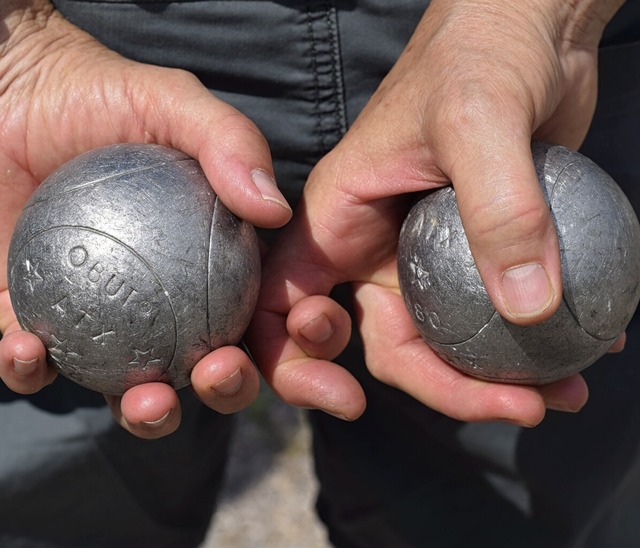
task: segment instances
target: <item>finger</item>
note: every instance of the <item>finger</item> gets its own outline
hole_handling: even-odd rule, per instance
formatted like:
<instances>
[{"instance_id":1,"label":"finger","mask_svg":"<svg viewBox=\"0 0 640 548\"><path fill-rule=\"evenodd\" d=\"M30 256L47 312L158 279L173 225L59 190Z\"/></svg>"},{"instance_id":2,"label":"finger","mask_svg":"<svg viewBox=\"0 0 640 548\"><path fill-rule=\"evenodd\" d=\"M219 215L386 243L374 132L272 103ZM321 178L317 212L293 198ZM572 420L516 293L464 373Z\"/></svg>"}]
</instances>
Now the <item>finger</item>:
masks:
<instances>
[{"instance_id":1,"label":"finger","mask_svg":"<svg viewBox=\"0 0 640 548\"><path fill-rule=\"evenodd\" d=\"M181 407L177 394L169 385L162 383L149 383L130 388L122 397L110 396L104 396L117 422L132 434L143 439L155 439L166 436L176 431L179 426L181 418Z\"/></svg>"},{"instance_id":2,"label":"finger","mask_svg":"<svg viewBox=\"0 0 640 548\"><path fill-rule=\"evenodd\" d=\"M364 393L356 379L345 368L326 360L313 358L292 338L287 330L287 318L292 307L305 298L315 295L328 295L335 284L342 280L331 265L317 254L323 254L303 215L299 215L284 231L265 259L260 296L253 318L246 335L247 341L261 373L271 388L283 401L296 406L321 410L349 421L361 416L366 404ZM317 230L319 225L314 225L313 229Z\"/></svg>"},{"instance_id":3,"label":"finger","mask_svg":"<svg viewBox=\"0 0 640 548\"><path fill-rule=\"evenodd\" d=\"M355 291L355 300L367 363L372 374L381 381L404 391L429 407L455 419L466 421L504 421L528 427L535 426L545 417L545 401L536 388L487 382L467 376L440 359L419 336L412 324L401 296L396 292L371 284L357 284Z\"/></svg>"},{"instance_id":4,"label":"finger","mask_svg":"<svg viewBox=\"0 0 640 548\"><path fill-rule=\"evenodd\" d=\"M204 358L195 366L191 376L192 386L194 390L203 403L217 412L227 414L239 411L251 404L258 396L260 382L258 373L250 359L240 348L228 346L220 348L211 353Z\"/></svg>"},{"instance_id":5,"label":"finger","mask_svg":"<svg viewBox=\"0 0 640 548\"><path fill-rule=\"evenodd\" d=\"M582 376L578 374L565 379L555 382L551 384L539 387L539 391L544 399L546 407L553 410L567 412L577 412L586 404L588 397L588 388L586 382Z\"/></svg>"},{"instance_id":6,"label":"finger","mask_svg":"<svg viewBox=\"0 0 640 548\"><path fill-rule=\"evenodd\" d=\"M500 314L513 323L527 325L543 321L553 314L561 302L562 288L558 240L548 206L537 178L532 160L529 137L525 131L518 139L497 136L485 141L482 152L464 143L476 142L472 139L461 142L457 154L458 159L451 167L450 173L454 184L459 210L476 264L491 300Z\"/></svg>"},{"instance_id":7,"label":"finger","mask_svg":"<svg viewBox=\"0 0 640 548\"><path fill-rule=\"evenodd\" d=\"M609 353L618 353L623 351L625 347L626 343L626 332L623 332L613 343L608 350Z\"/></svg>"},{"instance_id":8,"label":"finger","mask_svg":"<svg viewBox=\"0 0 640 548\"><path fill-rule=\"evenodd\" d=\"M365 411L366 399L363 390L355 378L344 368L329 361L311 358L289 335L286 328L286 313L281 314L258 308L247 333L247 340L262 374L266 381L277 396L285 402L299 407L320 410L344 420L355 420Z\"/></svg>"},{"instance_id":9,"label":"finger","mask_svg":"<svg viewBox=\"0 0 640 548\"><path fill-rule=\"evenodd\" d=\"M272 228L284 225L291 218L291 208L276 184L269 147L263 135L249 119L229 105L214 97L191 73L175 70L171 72L173 93L167 94L165 89L152 90L152 101L161 107L155 110L146 109L140 111L149 113L145 123L148 131L159 136L160 141L183 151L199 160L213 188L225 205L235 214L260 227Z\"/></svg>"},{"instance_id":10,"label":"finger","mask_svg":"<svg viewBox=\"0 0 640 548\"><path fill-rule=\"evenodd\" d=\"M328 360L334 360L345 348L351 335L351 320L347 311L330 298L323 296L311 296L296 303L292 308L287 318L287 330L291 337L308 356Z\"/></svg>"},{"instance_id":11,"label":"finger","mask_svg":"<svg viewBox=\"0 0 640 548\"><path fill-rule=\"evenodd\" d=\"M46 363L46 351L43 344L36 335L20 330L9 330L0 341L0 376L9 389L21 394L33 394L54 381L57 375L56 371Z\"/></svg>"},{"instance_id":12,"label":"finger","mask_svg":"<svg viewBox=\"0 0 640 548\"><path fill-rule=\"evenodd\" d=\"M8 290L0 292L0 333L6 334L11 331L15 331L21 329L12 307ZM6 272L2 272L0 275L0 284L6 285Z\"/></svg>"}]
</instances>

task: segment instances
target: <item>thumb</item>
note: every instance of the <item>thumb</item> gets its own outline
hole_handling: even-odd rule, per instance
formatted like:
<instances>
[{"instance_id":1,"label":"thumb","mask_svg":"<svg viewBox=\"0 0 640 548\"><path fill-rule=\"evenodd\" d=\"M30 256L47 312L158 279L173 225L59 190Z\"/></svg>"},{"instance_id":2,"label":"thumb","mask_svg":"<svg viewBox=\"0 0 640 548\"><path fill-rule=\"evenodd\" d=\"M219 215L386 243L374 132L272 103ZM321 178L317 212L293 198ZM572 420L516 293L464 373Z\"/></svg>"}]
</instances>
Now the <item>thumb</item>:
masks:
<instances>
[{"instance_id":1,"label":"thumb","mask_svg":"<svg viewBox=\"0 0 640 548\"><path fill-rule=\"evenodd\" d=\"M161 143L183 151L199 161L212 187L226 206L238 216L260 227L273 228L284 225L291 217L291 208L277 186L274 176L270 151L267 141L255 124L232 106L217 98L190 73L174 69L171 73L171 93L166 93L166 86L155 86L151 100L155 109L144 108L147 117L144 121L147 132L158 136Z\"/></svg>"},{"instance_id":2,"label":"thumb","mask_svg":"<svg viewBox=\"0 0 640 548\"><path fill-rule=\"evenodd\" d=\"M507 320L517 324L527 325L543 321L552 315L560 304L562 292L559 246L554 224L533 164L529 134L523 134L519 140L494 138L482 149L458 150L458 163L453 166L450 173L455 189L460 214L478 270L496 310Z\"/></svg>"}]
</instances>

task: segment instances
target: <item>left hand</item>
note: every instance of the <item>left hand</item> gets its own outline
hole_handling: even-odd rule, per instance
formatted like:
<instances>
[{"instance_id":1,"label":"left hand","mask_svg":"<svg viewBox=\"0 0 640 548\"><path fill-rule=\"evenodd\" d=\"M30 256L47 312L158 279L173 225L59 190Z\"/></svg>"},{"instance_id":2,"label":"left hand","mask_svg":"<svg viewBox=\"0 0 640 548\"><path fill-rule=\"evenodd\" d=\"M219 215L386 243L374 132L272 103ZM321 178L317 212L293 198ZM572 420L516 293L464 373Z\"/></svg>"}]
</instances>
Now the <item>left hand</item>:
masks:
<instances>
[{"instance_id":1,"label":"left hand","mask_svg":"<svg viewBox=\"0 0 640 548\"><path fill-rule=\"evenodd\" d=\"M238 111L211 94L192 74L179 70L153 66L131 61L113 52L63 18L47 0L1 0L0 9L0 173L0 330L4 335L0 342L0 379L11 391L31 395L54 381L57 372L45 361L45 348L38 337L20 329L8 297L7 262L9 244L17 218L34 189L55 168L82 152L108 144L124 142L152 142L179 149L198 160L218 196L235 214L260 227L273 228L284 225L292 213L271 177L272 165L268 144L255 125ZM250 404L258 394L259 376L248 356L237 347L221 347L202 359L193 369L190 381L203 403L222 413L236 412ZM122 398L106 396L116 420L132 433L143 438L161 437L174 431L180 423L181 411L178 395L168 384L152 383L132 387Z\"/></svg>"}]
</instances>

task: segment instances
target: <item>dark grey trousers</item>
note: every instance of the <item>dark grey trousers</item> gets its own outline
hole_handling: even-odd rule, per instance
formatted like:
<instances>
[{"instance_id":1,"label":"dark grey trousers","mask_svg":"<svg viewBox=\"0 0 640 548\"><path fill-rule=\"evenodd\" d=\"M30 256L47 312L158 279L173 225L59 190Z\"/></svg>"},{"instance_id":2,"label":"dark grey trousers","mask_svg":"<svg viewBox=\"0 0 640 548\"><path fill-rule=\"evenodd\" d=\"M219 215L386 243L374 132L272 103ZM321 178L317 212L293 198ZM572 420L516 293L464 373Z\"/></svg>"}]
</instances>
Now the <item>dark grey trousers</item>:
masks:
<instances>
[{"instance_id":1,"label":"dark grey trousers","mask_svg":"<svg viewBox=\"0 0 640 548\"><path fill-rule=\"evenodd\" d=\"M370 404L364 416L353 424L312 412L316 466L321 485L318 508L337 547L572 547L637 546L640 541L637 513L640 509L640 372L635 365L640 355L640 322L632 323L626 353L607 357L586 372L592 394L588 406L577 416L551 412L540 428L526 430L503 424L464 424L433 412L403 394L372 379L363 364L356 339L341 358L365 386ZM291 201L296 201L311 167L338 142L401 51L427 4L427 0L306 1L264 0L153 2L54 0L57 7L72 21L126 56L151 63L189 69L220 97L234 105L256 122L271 144L278 181ZM180 433L155 443L137 440L117 428L100 398L61 379L37 396L23 399L0 387L0 547L132 546L181 547L197 545L207 525L219 485L230 427L229 420L199 406L187 389L182 394L186 411ZM629 1L609 29L603 42L600 106L584 151L623 185L640 209L640 164L637 153L640 138L640 20L638 2Z\"/></svg>"}]
</instances>

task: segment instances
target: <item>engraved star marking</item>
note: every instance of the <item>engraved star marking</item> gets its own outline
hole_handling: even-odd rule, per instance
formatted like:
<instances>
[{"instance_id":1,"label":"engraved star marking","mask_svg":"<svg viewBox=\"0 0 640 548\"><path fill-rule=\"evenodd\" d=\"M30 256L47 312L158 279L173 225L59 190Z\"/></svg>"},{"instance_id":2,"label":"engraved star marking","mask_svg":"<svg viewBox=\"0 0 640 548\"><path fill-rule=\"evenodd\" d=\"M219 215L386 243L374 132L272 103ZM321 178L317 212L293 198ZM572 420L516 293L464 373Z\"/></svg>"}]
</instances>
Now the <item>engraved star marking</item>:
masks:
<instances>
[{"instance_id":1,"label":"engraved star marking","mask_svg":"<svg viewBox=\"0 0 640 548\"><path fill-rule=\"evenodd\" d=\"M44 280L43 276L38 272L39 263L33 263L28 259L25 260L25 265L27 272L23 279L27 282L27 283L31 292L35 291L34 290L34 285Z\"/></svg>"},{"instance_id":2,"label":"engraved star marking","mask_svg":"<svg viewBox=\"0 0 640 548\"><path fill-rule=\"evenodd\" d=\"M60 340L54 335L50 335L50 343L47 348L52 359L60 363L65 363L65 365L71 365L69 362L81 357L81 354L78 353L69 348L67 339Z\"/></svg>"},{"instance_id":3,"label":"engraved star marking","mask_svg":"<svg viewBox=\"0 0 640 548\"><path fill-rule=\"evenodd\" d=\"M129 362L130 365L134 365L138 366L142 369L146 369L150 364L159 362L162 360L153 356L153 347L145 351L134 349L136 356L133 360Z\"/></svg>"},{"instance_id":4,"label":"engraved star marking","mask_svg":"<svg viewBox=\"0 0 640 548\"><path fill-rule=\"evenodd\" d=\"M67 339L59 340L55 335L51 335L51 344L48 348L49 352L54 360L59 362L64 360L69 352L68 347Z\"/></svg>"},{"instance_id":5,"label":"engraved star marking","mask_svg":"<svg viewBox=\"0 0 640 548\"><path fill-rule=\"evenodd\" d=\"M412 284L416 284L423 291L427 289L431 286L430 275L428 271L423 268L418 257L413 257L414 260L409 263L410 268L413 274Z\"/></svg>"}]
</instances>

